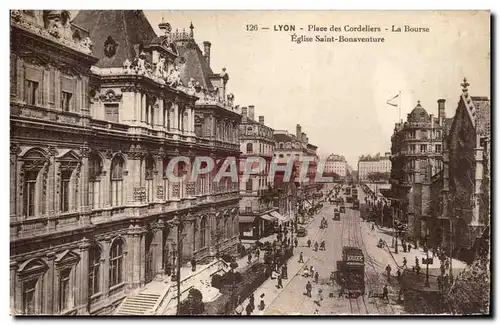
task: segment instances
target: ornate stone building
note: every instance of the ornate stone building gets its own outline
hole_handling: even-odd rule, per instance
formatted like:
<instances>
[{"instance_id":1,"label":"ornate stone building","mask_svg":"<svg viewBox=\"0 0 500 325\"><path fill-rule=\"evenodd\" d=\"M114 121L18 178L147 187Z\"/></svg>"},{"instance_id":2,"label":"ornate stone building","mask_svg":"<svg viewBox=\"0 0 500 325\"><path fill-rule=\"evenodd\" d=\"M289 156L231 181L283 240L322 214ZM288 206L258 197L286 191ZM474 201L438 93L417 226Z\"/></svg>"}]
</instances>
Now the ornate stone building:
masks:
<instances>
[{"instance_id":1,"label":"ornate stone building","mask_svg":"<svg viewBox=\"0 0 500 325\"><path fill-rule=\"evenodd\" d=\"M240 140L241 150L240 177L242 177L246 166L246 158L253 157L260 157L266 160L266 165L263 171L256 175L251 175L247 181L241 181L240 186L240 193L242 198L240 202L240 237L243 239L249 239L256 240L273 233L275 223L282 220L282 216L275 211L272 196L272 192L273 182L268 180L270 165L273 157L274 145L273 129L265 125L264 120L264 116L259 116L256 122L254 112L254 106L242 107L242 119L240 127Z\"/></svg>"},{"instance_id":2,"label":"ornate stone building","mask_svg":"<svg viewBox=\"0 0 500 325\"><path fill-rule=\"evenodd\" d=\"M476 238L481 236L484 229L490 225L491 219L491 115L490 101L488 97L471 96L468 89L469 83L464 79L454 119L445 143L443 181L442 210L441 221L438 226L442 235L443 246L448 247L451 242L453 253L462 258L468 258L462 253L474 245Z\"/></svg>"},{"instance_id":3,"label":"ornate stone building","mask_svg":"<svg viewBox=\"0 0 500 325\"><path fill-rule=\"evenodd\" d=\"M203 136L198 135L195 120L199 101L208 92L182 82L185 62L167 24L162 25L167 35L158 38L142 11L81 11L71 23L68 11L11 10L11 152L10 251L11 307L14 314L106 314L131 291L171 272L177 262L178 243L182 243L182 263L193 258L201 262L214 258L217 251L232 251L238 239L238 184L210 185L210 174L207 179L173 178L188 174L195 156L210 153L217 157L239 150L237 138L238 123L226 124L222 130L217 117ZM190 158L173 166L173 172L167 169L169 162L178 155ZM236 122L239 115L226 108ZM221 104L209 104L216 110ZM228 148L221 155L220 147Z\"/></svg>"},{"instance_id":4,"label":"ornate stone building","mask_svg":"<svg viewBox=\"0 0 500 325\"><path fill-rule=\"evenodd\" d=\"M396 219L408 224L408 237L418 243L425 238L427 230L426 222L430 216L430 186L432 181L431 177L443 169L442 150L443 133L452 119L446 119L444 100L438 100L438 118L428 114L419 102L408 116L406 122L396 123L392 138L391 159L392 164L391 173L391 191L387 195L391 198L393 210Z\"/></svg>"},{"instance_id":5,"label":"ornate stone building","mask_svg":"<svg viewBox=\"0 0 500 325\"><path fill-rule=\"evenodd\" d=\"M334 173L340 177L344 178L348 175L347 169L348 165L344 156L332 154L326 158L324 165L324 172L329 174L333 174Z\"/></svg>"}]
</instances>

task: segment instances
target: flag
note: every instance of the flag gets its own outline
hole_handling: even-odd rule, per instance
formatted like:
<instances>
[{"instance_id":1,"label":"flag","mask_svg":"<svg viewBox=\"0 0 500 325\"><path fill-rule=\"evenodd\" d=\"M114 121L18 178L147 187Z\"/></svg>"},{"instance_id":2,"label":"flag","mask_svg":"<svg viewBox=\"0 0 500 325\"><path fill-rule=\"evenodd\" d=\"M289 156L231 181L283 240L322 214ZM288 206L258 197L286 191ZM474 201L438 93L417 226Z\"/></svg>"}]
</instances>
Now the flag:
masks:
<instances>
[{"instance_id":1,"label":"flag","mask_svg":"<svg viewBox=\"0 0 500 325\"><path fill-rule=\"evenodd\" d=\"M387 101L386 103L391 106L397 107L399 105L391 102L392 101L400 96L400 93L397 94L397 95L388 100Z\"/></svg>"}]
</instances>

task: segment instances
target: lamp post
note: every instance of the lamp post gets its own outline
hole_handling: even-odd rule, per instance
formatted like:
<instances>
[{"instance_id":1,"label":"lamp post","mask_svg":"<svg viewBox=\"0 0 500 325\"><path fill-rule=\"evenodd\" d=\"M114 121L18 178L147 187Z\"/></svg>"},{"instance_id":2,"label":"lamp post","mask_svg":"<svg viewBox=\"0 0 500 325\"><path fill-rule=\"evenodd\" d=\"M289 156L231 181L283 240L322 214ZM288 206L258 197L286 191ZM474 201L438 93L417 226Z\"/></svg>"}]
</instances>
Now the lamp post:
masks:
<instances>
[{"instance_id":1,"label":"lamp post","mask_svg":"<svg viewBox=\"0 0 500 325\"><path fill-rule=\"evenodd\" d=\"M426 227L426 239L425 243L426 247L426 278L425 285L426 287L430 287L429 280L429 247L428 243L429 233L429 229L430 228Z\"/></svg>"}]
</instances>

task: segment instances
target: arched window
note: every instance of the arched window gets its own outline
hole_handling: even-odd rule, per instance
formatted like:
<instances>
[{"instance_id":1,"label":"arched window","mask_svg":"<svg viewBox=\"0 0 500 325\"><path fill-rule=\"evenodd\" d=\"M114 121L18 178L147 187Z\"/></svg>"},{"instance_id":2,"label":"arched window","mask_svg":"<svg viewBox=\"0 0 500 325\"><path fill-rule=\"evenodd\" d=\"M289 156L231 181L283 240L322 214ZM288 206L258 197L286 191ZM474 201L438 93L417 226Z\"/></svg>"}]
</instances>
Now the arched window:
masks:
<instances>
[{"instance_id":1,"label":"arched window","mask_svg":"<svg viewBox=\"0 0 500 325\"><path fill-rule=\"evenodd\" d=\"M251 143L247 143L246 148L247 153L253 153L253 144Z\"/></svg>"},{"instance_id":2,"label":"arched window","mask_svg":"<svg viewBox=\"0 0 500 325\"><path fill-rule=\"evenodd\" d=\"M24 176L22 181L23 187L23 215L27 217L34 217L40 214L45 214L45 200L43 188L44 184L43 179L45 177L41 171L46 171L46 157L40 150L32 149L22 157L23 162L22 171Z\"/></svg>"},{"instance_id":3,"label":"arched window","mask_svg":"<svg viewBox=\"0 0 500 325\"><path fill-rule=\"evenodd\" d=\"M89 262L90 262L89 279L89 287L90 297L101 292L100 279L100 271L101 255L101 251L98 246L94 246L90 251Z\"/></svg>"},{"instance_id":4,"label":"arched window","mask_svg":"<svg viewBox=\"0 0 500 325\"><path fill-rule=\"evenodd\" d=\"M95 152L90 155L88 162L89 164L88 172L89 172L89 205L91 209L95 209L100 208L100 178L102 171L102 161L99 155Z\"/></svg>"},{"instance_id":5,"label":"arched window","mask_svg":"<svg viewBox=\"0 0 500 325\"><path fill-rule=\"evenodd\" d=\"M281 141L279 144L279 148L282 149L284 149L284 145Z\"/></svg>"},{"instance_id":6,"label":"arched window","mask_svg":"<svg viewBox=\"0 0 500 325\"><path fill-rule=\"evenodd\" d=\"M111 173L110 178L111 182L110 193L110 200L111 206L118 206L122 205L123 201L123 173L125 164L124 159L120 156L115 156L112 161L111 166Z\"/></svg>"},{"instance_id":7,"label":"arched window","mask_svg":"<svg viewBox=\"0 0 500 325\"><path fill-rule=\"evenodd\" d=\"M145 169L146 190L147 196L147 202L152 202L154 197L154 176L155 164L154 160L152 156L149 156L146 158Z\"/></svg>"},{"instance_id":8,"label":"arched window","mask_svg":"<svg viewBox=\"0 0 500 325\"><path fill-rule=\"evenodd\" d=\"M121 284L123 281L123 272L124 250L124 242L120 239L116 239L112 245L110 251L110 257L109 282L111 287Z\"/></svg>"},{"instance_id":9,"label":"arched window","mask_svg":"<svg viewBox=\"0 0 500 325\"><path fill-rule=\"evenodd\" d=\"M206 235L208 230L207 227L207 222L206 217L202 217L202 219L200 223L200 248L202 248L206 247L207 236Z\"/></svg>"},{"instance_id":10,"label":"arched window","mask_svg":"<svg viewBox=\"0 0 500 325\"><path fill-rule=\"evenodd\" d=\"M227 239L231 238L231 218L228 216L226 216L225 221L226 238Z\"/></svg>"}]
</instances>

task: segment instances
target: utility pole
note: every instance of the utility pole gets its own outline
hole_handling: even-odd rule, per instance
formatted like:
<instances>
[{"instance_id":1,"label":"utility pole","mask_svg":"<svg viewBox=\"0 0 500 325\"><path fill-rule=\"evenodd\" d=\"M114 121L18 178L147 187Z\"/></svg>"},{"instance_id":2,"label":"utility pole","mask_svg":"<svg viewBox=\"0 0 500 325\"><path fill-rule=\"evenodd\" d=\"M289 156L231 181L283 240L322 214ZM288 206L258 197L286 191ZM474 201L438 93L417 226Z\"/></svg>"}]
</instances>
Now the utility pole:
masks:
<instances>
[{"instance_id":1,"label":"utility pole","mask_svg":"<svg viewBox=\"0 0 500 325\"><path fill-rule=\"evenodd\" d=\"M176 227L177 231L177 241L176 246L177 250L176 255L176 274L177 296L177 300L176 315L180 315L181 291L180 289L181 285L181 268L182 258L183 236L184 220L183 215L183 213L176 214L173 220L166 222L171 226Z\"/></svg>"}]
</instances>

